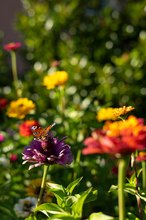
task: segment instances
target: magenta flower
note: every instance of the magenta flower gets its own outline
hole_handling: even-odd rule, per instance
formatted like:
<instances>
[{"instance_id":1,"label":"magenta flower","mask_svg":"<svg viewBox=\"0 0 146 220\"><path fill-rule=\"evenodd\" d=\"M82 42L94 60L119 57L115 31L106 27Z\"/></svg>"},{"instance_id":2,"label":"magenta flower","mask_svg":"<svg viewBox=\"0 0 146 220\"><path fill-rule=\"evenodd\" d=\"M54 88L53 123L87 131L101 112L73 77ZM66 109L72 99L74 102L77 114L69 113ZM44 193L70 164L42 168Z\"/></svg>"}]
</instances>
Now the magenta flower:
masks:
<instances>
[{"instance_id":1,"label":"magenta flower","mask_svg":"<svg viewBox=\"0 0 146 220\"><path fill-rule=\"evenodd\" d=\"M13 51L21 47L21 43L19 42L13 42L9 43L5 45L4 44L4 49L7 51Z\"/></svg>"},{"instance_id":2,"label":"magenta flower","mask_svg":"<svg viewBox=\"0 0 146 220\"><path fill-rule=\"evenodd\" d=\"M71 151L70 146L65 143L64 142L65 137L61 140L57 139L59 138L49 137L48 140L33 140L30 144L30 146L27 146L24 150L22 159L24 160L23 164L27 163L27 162L32 163L34 164L29 166L29 170L35 167L37 167L43 165L49 165L56 164L65 165L70 164L73 160L72 154Z\"/></svg>"},{"instance_id":3,"label":"magenta flower","mask_svg":"<svg viewBox=\"0 0 146 220\"><path fill-rule=\"evenodd\" d=\"M0 142L3 142L5 139L4 135L0 133Z\"/></svg>"}]
</instances>

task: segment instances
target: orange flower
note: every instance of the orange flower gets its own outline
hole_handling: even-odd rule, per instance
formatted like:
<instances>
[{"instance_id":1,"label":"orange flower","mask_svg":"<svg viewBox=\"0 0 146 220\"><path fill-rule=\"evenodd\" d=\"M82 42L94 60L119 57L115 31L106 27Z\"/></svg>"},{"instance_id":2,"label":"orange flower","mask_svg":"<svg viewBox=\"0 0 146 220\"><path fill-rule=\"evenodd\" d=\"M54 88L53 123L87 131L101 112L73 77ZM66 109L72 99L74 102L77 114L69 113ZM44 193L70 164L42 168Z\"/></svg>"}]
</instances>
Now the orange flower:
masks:
<instances>
[{"instance_id":1,"label":"orange flower","mask_svg":"<svg viewBox=\"0 0 146 220\"><path fill-rule=\"evenodd\" d=\"M84 144L87 146L83 149L82 153L85 154L96 154L101 153L101 154L105 153L110 154L117 156L119 156L125 154L129 154L135 151L136 150L141 150L145 148L146 144L146 126L144 125L144 121L133 116L130 116L127 120L114 122L107 122L103 128L104 129L98 129L92 132L92 133L91 137L86 138L84 142Z\"/></svg>"},{"instance_id":2,"label":"orange flower","mask_svg":"<svg viewBox=\"0 0 146 220\"><path fill-rule=\"evenodd\" d=\"M136 161L139 162L146 161L146 152L139 152L138 156L136 157Z\"/></svg>"},{"instance_id":3,"label":"orange flower","mask_svg":"<svg viewBox=\"0 0 146 220\"><path fill-rule=\"evenodd\" d=\"M19 127L19 131L20 135L27 137L32 135L31 127L34 126L39 126L39 125L38 121L32 120L27 120L23 122Z\"/></svg>"},{"instance_id":4,"label":"orange flower","mask_svg":"<svg viewBox=\"0 0 146 220\"><path fill-rule=\"evenodd\" d=\"M103 130L107 131L109 137L110 136L118 136L122 134L120 133L127 131L125 132L131 133L132 131L133 135L137 135L141 130L146 129L145 125L144 127L144 123L143 119L139 119L134 116L130 115L132 116L129 116L127 120L122 121L110 122L109 121L105 123L104 127L103 125Z\"/></svg>"}]
</instances>

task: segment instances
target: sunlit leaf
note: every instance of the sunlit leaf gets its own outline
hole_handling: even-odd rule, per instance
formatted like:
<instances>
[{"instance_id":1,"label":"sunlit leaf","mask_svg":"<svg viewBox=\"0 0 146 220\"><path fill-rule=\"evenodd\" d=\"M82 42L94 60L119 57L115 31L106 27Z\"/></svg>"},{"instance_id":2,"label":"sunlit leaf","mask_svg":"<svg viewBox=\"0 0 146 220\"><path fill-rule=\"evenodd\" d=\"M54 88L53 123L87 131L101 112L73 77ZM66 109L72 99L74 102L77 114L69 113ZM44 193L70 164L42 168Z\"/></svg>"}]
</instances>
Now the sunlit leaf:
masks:
<instances>
[{"instance_id":1,"label":"sunlit leaf","mask_svg":"<svg viewBox=\"0 0 146 220\"><path fill-rule=\"evenodd\" d=\"M49 191L54 193L55 198L56 197L58 205L61 205L63 199L66 195L66 192L63 186L58 184L52 183L48 182L50 183L47 183L48 188L49 186Z\"/></svg>"},{"instance_id":2,"label":"sunlit leaf","mask_svg":"<svg viewBox=\"0 0 146 220\"><path fill-rule=\"evenodd\" d=\"M75 217L81 217L82 215L83 206L85 201L85 200L91 191L93 189L91 188L86 191L78 198L77 202L75 202L72 206L72 212Z\"/></svg>"},{"instance_id":3,"label":"sunlit leaf","mask_svg":"<svg viewBox=\"0 0 146 220\"><path fill-rule=\"evenodd\" d=\"M118 218L115 218L111 216L106 215L101 212L97 213L93 213L89 216L89 220L116 220L117 219L118 220Z\"/></svg>"},{"instance_id":4,"label":"sunlit leaf","mask_svg":"<svg viewBox=\"0 0 146 220\"><path fill-rule=\"evenodd\" d=\"M74 189L79 183L82 179L84 177L81 177L77 179L69 184L66 189L68 193L69 192L71 195Z\"/></svg>"},{"instance_id":5,"label":"sunlit leaf","mask_svg":"<svg viewBox=\"0 0 146 220\"><path fill-rule=\"evenodd\" d=\"M112 185L109 190L108 192L110 192L117 191L118 187L119 186L113 185Z\"/></svg>"},{"instance_id":6,"label":"sunlit leaf","mask_svg":"<svg viewBox=\"0 0 146 220\"><path fill-rule=\"evenodd\" d=\"M61 185L49 182L46 184L48 186L50 191L63 191L61 192L65 193L65 190L63 186Z\"/></svg>"},{"instance_id":7,"label":"sunlit leaf","mask_svg":"<svg viewBox=\"0 0 146 220\"><path fill-rule=\"evenodd\" d=\"M25 218L25 220L37 220L37 218L33 215L28 216L30 217Z\"/></svg>"},{"instance_id":8,"label":"sunlit leaf","mask_svg":"<svg viewBox=\"0 0 146 220\"><path fill-rule=\"evenodd\" d=\"M42 211L45 211L50 214L54 214L67 213L56 204L52 203L45 203L40 205L34 209L34 212L40 211L44 212Z\"/></svg>"},{"instance_id":9,"label":"sunlit leaf","mask_svg":"<svg viewBox=\"0 0 146 220\"><path fill-rule=\"evenodd\" d=\"M51 220L80 220L80 218L76 218L72 216L69 214L57 214L59 215L55 215L51 216Z\"/></svg>"}]
</instances>

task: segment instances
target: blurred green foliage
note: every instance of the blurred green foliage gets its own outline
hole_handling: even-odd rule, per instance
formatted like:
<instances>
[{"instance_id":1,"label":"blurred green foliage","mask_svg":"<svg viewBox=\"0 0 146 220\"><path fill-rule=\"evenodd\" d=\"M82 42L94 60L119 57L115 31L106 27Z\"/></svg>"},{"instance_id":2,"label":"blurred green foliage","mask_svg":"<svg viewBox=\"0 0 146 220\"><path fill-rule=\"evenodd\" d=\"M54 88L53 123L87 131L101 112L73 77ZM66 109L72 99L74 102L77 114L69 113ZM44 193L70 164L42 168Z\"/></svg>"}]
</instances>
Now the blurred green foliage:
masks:
<instances>
[{"instance_id":1,"label":"blurred green foliage","mask_svg":"<svg viewBox=\"0 0 146 220\"><path fill-rule=\"evenodd\" d=\"M146 94L145 74L146 66L146 55L145 51L146 43L146 4L144 0L135 2L134 0L122 2L116 1L95 1L97 0L85 1L78 0L70 1L66 0L40 1L22 0L24 8L24 12L19 15L17 25L22 34L24 43L26 47L25 49L26 59L33 65L34 71L44 72L49 68L54 60L59 60L60 64L58 68L66 70L70 75L70 83L74 82L76 88L76 92L80 101L88 97L93 107L107 106L132 105L136 107L137 114L145 115L146 106L144 101Z\"/></svg>"}]
</instances>

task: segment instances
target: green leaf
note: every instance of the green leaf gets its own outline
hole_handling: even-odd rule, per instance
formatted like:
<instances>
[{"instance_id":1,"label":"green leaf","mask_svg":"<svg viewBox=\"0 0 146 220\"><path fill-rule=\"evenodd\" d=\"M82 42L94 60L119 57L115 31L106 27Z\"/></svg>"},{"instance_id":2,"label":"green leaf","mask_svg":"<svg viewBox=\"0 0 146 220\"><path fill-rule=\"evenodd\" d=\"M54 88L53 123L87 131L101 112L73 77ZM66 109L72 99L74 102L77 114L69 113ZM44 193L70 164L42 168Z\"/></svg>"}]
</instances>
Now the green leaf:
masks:
<instances>
[{"instance_id":1,"label":"green leaf","mask_svg":"<svg viewBox=\"0 0 146 220\"><path fill-rule=\"evenodd\" d=\"M62 206L64 198L61 193L60 195L57 191L57 193L55 192L53 192L55 197L56 197L57 201L57 204L60 206Z\"/></svg>"},{"instance_id":2,"label":"green leaf","mask_svg":"<svg viewBox=\"0 0 146 220\"><path fill-rule=\"evenodd\" d=\"M55 220L80 220L80 218L76 218L72 216L69 214L57 214L59 215L50 216L52 217L48 219Z\"/></svg>"},{"instance_id":3,"label":"green leaf","mask_svg":"<svg viewBox=\"0 0 146 220\"><path fill-rule=\"evenodd\" d=\"M58 205L62 205L61 204L63 200L63 199L67 194L64 187L61 185L53 183L47 183L47 185L49 188L49 192L53 192L55 197L56 197Z\"/></svg>"},{"instance_id":4,"label":"green leaf","mask_svg":"<svg viewBox=\"0 0 146 220\"><path fill-rule=\"evenodd\" d=\"M37 218L33 215L28 216L30 217L25 218L25 220L37 220Z\"/></svg>"},{"instance_id":5,"label":"green leaf","mask_svg":"<svg viewBox=\"0 0 146 220\"><path fill-rule=\"evenodd\" d=\"M112 185L109 190L108 192L118 191L116 190L118 190L118 186L114 185Z\"/></svg>"},{"instance_id":6,"label":"green leaf","mask_svg":"<svg viewBox=\"0 0 146 220\"><path fill-rule=\"evenodd\" d=\"M92 201L96 200L98 192L97 190L93 190L95 191L91 191L88 195L85 201L85 203L88 203Z\"/></svg>"},{"instance_id":7,"label":"green leaf","mask_svg":"<svg viewBox=\"0 0 146 220\"><path fill-rule=\"evenodd\" d=\"M132 186L136 186L137 179L140 175L142 171L142 169L139 169L137 172L137 177L134 175L136 175L134 171L133 175L132 175L129 180L127 177L128 183L129 184Z\"/></svg>"},{"instance_id":8,"label":"green leaf","mask_svg":"<svg viewBox=\"0 0 146 220\"><path fill-rule=\"evenodd\" d=\"M64 204L61 205L64 205L65 203L65 206L70 208L70 207L79 199L77 198L81 196L78 194L77 194L73 196L68 196L64 198Z\"/></svg>"},{"instance_id":9,"label":"green leaf","mask_svg":"<svg viewBox=\"0 0 146 220\"><path fill-rule=\"evenodd\" d=\"M2 212L9 216L13 219L15 219L12 213L9 209L2 206L0 206L0 212Z\"/></svg>"},{"instance_id":10,"label":"green leaf","mask_svg":"<svg viewBox=\"0 0 146 220\"><path fill-rule=\"evenodd\" d=\"M66 191L70 193L71 195L74 189L79 183L82 179L84 177L81 177L72 182L67 186Z\"/></svg>"},{"instance_id":11,"label":"green leaf","mask_svg":"<svg viewBox=\"0 0 146 220\"><path fill-rule=\"evenodd\" d=\"M141 220L133 214L132 213L128 213L128 220Z\"/></svg>"},{"instance_id":12,"label":"green leaf","mask_svg":"<svg viewBox=\"0 0 146 220\"><path fill-rule=\"evenodd\" d=\"M101 212L97 213L93 213L89 216L89 220L116 220L117 219L118 220L118 218L115 218L111 216L106 215Z\"/></svg>"},{"instance_id":13,"label":"green leaf","mask_svg":"<svg viewBox=\"0 0 146 220\"><path fill-rule=\"evenodd\" d=\"M52 192L52 190L56 191L60 191L65 192L65 190L63 186L61 185L49 182L46 183L48 184L46 184Z\"/></svg>"},{"instance_id":14,"label":"green leaf","mask_svg":"<svg viewBox=\"0 0 146 220\"><path fill-rule=\"evenodd\" d=\"M142 191L138 191L135 187L131 187L130 185L130 187L126 185L125 189L124 190L128 193L136 196L137 197L138 197L144 201L146 202L146 196L145 192L141 190Z\"/></svg>"},{"instance_id":15,"label":"green leaf","mask_svg":"<svg viewBox=\"0 0 146 220\"><path fill-rule=\"evenodd\" d=\"M56 214L67 213L56 204L52 203L45 203L43 204L42 204L35 208L34 211L35 212L39 211L44 212L45 211L50 214L54 214L52 215Z\"/></svg>"},{"instance_id":16,"label":"green leaf","mask_svg":"<svg viewBox=\"0 0 146 220\"><path fill-rule=\"evenodd\" d=\"M146 202L146 195L144 191L140 190L140 191L136 189L137 188L129 183L125 184L125 186L124 191L130 194L140 198L141 199ZM117 190L118 190L118 187L114 185L112 185L109 191L110 192Z\"/></svg>"},{"instance_id":17,"label":"green leaf","mask_svg":"<svg viewBox=\"0 0 146 220\"><path fill-rule=\"evenodd\" d=\"M83 194L77 199L77 203L76 201L72 206L72 212L74 217L81 217L82 215L82 211L85 200L89 194L91 192L92 188L88 189L87 191L83 192Z\"/></svg>"},{"instance_id":18,"label":"green leaf","mask_svg":"<svg viewBox=\"0 0 146 220\"><path fill-rule=\"evenodd\" d=\"M137 190L135 186L133 186L130 184L126 184L124 190L129 193L133 195L136 195L137 194Z\"/></svg>"}]
</instances>

